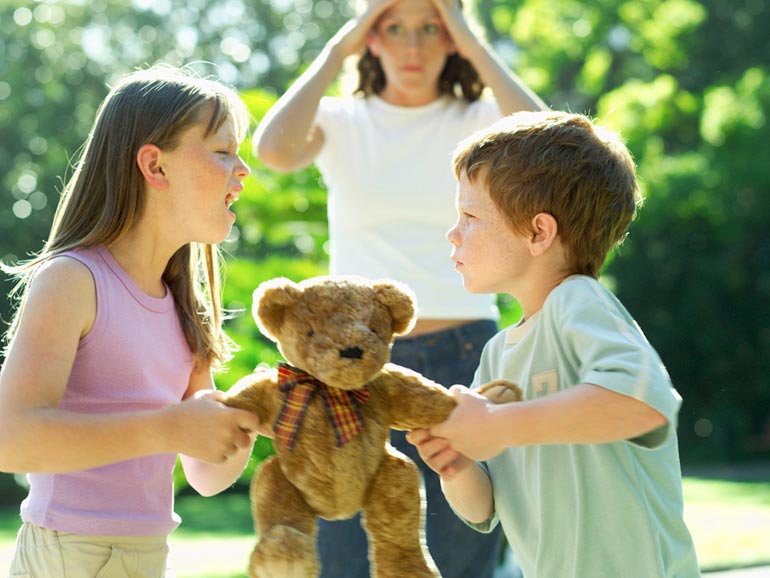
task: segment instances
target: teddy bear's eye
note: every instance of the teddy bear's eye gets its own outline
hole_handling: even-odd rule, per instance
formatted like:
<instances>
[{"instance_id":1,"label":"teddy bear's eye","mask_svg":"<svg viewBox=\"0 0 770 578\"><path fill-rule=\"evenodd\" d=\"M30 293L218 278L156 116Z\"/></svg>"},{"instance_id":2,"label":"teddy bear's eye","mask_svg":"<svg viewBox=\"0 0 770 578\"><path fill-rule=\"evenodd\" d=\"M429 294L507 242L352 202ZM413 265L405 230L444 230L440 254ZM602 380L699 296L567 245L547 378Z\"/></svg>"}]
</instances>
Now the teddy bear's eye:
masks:
<instances>
[{"instance_id":1,"label":"teddy bear's eye","mask_svg":"<svg viewBox=\"0 0 770 578\"><path fill-rule=\"evenodd\" d=\"M307 332L307 334L308 338L312 338L315 334L315 332L311 327Z\"/></svg>"}]
</instances>

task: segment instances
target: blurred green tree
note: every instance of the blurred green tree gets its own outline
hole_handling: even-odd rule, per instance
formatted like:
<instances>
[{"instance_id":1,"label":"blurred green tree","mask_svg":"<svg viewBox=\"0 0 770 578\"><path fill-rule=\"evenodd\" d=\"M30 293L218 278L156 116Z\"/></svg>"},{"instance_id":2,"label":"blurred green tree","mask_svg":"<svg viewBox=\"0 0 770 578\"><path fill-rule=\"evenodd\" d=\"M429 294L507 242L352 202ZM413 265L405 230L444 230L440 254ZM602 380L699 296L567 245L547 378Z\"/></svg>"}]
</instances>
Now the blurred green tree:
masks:
<instances>
[{"instance_id":1,"label":"blurred green tree","mask_svg":"<svg viewBox=\"0 0 770 578\"><path fill-rule=\"evenodd\" d=\"M767 457L770 453L770 282L770 234L766 223L770 222L770 145L767 122L770 111L770 38L765 32L770 24L770 11L765 0L743 0L726 4L717 0L603 0L591 3L580 0L523 0L514 7L504 0L479 0L479 10L492 40L507 53L521 75L555 107L589 113L623 134L637 161L646 203L619 253L606 267L603 275L637 319L664 360L685 402L678 422L684 460L723 460Z\"/></svg>"},{"instance_id":2,"label":"blurred green tree","mask_svg":"<svg viewBox=\"0 0 770 578\"><path fill-rule=\"evenodd\" d=\"M684 399L679 428L684 461L767 457L770 452L770 316L766 313L770 295L770 162L767 121L770 110L770 11L765 0L595 0L477 0L471 7L500 55L554 108L584 112L621 131L636 158L647 201L620 252L606 265L604 278L624 301L659 351ZM212 74L239 88L257 120L352 12L346 0L152 0L7 0L0 7L0 258L13 261L39 249L47 234L58 193L110 82L132 69L159 61L190 65L205 74ZM229 255L224 299L234 315L226 327L242 348L228 372L217 377L224 388L259 363L272 364L278 358L274 347L260 336L249 314L251 290L262 280L280 275L298 279L326 271L325 189L314 167L288 176L268 171L251 157L247 142L242 151L254 169L237 207L238 221L225 248ZM514 301L503 298L504 324L519 314ZM0 318L8 321L10 301L0 301Z\"/></svg>"}]
</instances>

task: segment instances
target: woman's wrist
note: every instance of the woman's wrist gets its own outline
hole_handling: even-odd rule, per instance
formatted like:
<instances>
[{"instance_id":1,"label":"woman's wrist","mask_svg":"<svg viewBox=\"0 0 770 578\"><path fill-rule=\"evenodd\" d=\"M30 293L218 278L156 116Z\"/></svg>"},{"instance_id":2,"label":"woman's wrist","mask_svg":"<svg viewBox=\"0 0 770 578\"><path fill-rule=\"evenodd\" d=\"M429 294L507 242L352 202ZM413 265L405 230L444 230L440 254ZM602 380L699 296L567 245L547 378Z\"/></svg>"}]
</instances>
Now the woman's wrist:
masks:
<instances>
[{"instance_id":1,"label":"woman's wrist","mask_svg":"<svg viewBox=\"0 0 770 578\"><path fill-rule=\"evenodd\" d=\"M340 39L335 36L327 42L323 50L324 64L335 68L335 74L341 69L345 59L353 53L345 45L344 39Z\"/></svg>"},{"instance_id":2,"label":"woman's wrist","mask_svg":"<svg viewBox=\"0 0 770 578\"><path fill-rule=\"evenodd\" d=\"M483 68L484 62L494 58L492 49L484 39L476 37L469 30L462 44L454 42L458 52L462 57L471 62L475 68Z\"/></svg>"}]
</instances>

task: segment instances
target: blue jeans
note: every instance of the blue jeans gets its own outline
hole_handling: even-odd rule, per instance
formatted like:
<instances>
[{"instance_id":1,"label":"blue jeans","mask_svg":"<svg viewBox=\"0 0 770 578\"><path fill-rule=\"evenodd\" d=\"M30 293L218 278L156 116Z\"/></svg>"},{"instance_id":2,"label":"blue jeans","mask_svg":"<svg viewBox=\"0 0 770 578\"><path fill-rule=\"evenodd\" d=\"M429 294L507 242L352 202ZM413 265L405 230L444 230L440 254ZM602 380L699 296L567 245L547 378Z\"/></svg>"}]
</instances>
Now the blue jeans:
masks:
<instances>
[{"instance_id":1,"label":"blue jeans","mask_svg":"<svg viewBox=\"0 0 770 578\"><path fill-rule=\"evenodd\" d=\"M504 540L500 525L490 534L479 533L467 526L451 509L441 491L439 477L420 459L416 450L405 438L405 431L392 431L391 444L418 464L424 482L427 505L426 512L426 535L428 548L443 578L491 578L501 556ZM456 383L470 385L477 367L483 346L497 331L496 322L483 319L443 331L397 340L392 349L391 362L410 368L447 387ZM369 578L368 547L367 538L361 526L360 514L348 520L340 521L319 520L318 548L322 565L321 578Z\"/></svg>"}]
</instances>

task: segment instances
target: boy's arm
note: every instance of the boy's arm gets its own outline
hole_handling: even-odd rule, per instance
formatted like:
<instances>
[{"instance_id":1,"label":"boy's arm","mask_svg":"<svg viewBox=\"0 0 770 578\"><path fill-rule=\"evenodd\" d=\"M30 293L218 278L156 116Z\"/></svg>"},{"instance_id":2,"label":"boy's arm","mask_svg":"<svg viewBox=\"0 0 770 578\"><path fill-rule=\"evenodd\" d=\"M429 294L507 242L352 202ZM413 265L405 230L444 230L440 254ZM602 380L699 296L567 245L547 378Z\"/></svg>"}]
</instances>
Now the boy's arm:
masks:
<instances>
[{"instance_id":1,"label":"boy's arm","mask_svg":"<svg viewBox=\"0 0 770 578\"><path fill-rule=\"evenodd\" d=\"M494 502L491 481L488 475L477 463L453 449L445 439L432 436L428 429L416 429L407 434L408 441L414 445L424 462L440 476L442 490L453 509L471 524L483 524L494 514Z\"/></svg>"},{"instance_id":2,"label":"boy's arm","mask_svg":"<svg viewBox=\"0 0 770 578\"><path fill-rule=\"evenodd\" d=\"M471 458L481 461L494 457L508 447L542 444L595 444L612 442L635 438L665 425L668 421L660 412L643 402L636 399L593 384L580 384L568 389L534 400L502 405L493 404L462 386L453 386L451 390L458 405L447 421L430 429L432 435L446 438L453 448Z\"/></svg>"}]
</instances>

